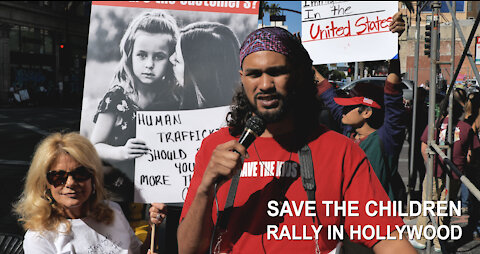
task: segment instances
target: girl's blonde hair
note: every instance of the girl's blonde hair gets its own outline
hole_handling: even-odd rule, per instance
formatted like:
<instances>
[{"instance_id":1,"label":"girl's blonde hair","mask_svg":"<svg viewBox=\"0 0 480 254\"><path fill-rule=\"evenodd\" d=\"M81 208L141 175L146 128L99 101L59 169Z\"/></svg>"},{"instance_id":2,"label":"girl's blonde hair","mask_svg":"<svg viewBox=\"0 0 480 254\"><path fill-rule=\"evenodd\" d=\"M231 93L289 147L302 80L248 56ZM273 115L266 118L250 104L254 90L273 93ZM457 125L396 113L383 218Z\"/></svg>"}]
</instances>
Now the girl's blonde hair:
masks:
<instances>
[{"instance_id":1,"label":"girl's blonde hair","mask_svg":"<svg viewBox=\"0 0 480 254\"><path fill-rule=\"evenodd\" d=\"M81 165L91 169L93 190L90 198L85 202L88 209L87 216L109 225L113 220L113 212L104 201L106 194L103 184L103 176L102 163L94 147L89 140L77 133L72 133L63 134L59 133L51 134L39 143L34 154L31 165L28 171L24 188L19 200L14 206L14 211L19 217L19 221L23 223L24 230L45 231L57 230L60 224L65 223L67 227L67 232L70 231L71 226L67 219L62 214L61 207L56 204L49 192L49 184L47 180L46 175L53 165L58 157L62 155L67 154Z\"/></svg>"},{"instance_id":2,"label":"girl's blonde hair","mask_svg":"<svg viewBox=\"0 0 480 254\"><path fill-rule=\"evenodd\" d=\"M132 96L131 99L136 100L137 96L137 92L134 81L134 76L132 66L132 53L136 37L136 32L140 30L149 33L161 33L170 34L172 37L167 43L170 49L169 56L173 54L177 42L178 34L178 27L174 18L161 9L153 12L146 12L141 14L132 20L123 36L119 46L120 47L121 59L113 80L111 85L118 85L122 86L127 95ZM163 79L166 85L170 86L173 92L175 83L176 85L172 65L168 60L164 78Z\"/></svg>"}]
</instances>

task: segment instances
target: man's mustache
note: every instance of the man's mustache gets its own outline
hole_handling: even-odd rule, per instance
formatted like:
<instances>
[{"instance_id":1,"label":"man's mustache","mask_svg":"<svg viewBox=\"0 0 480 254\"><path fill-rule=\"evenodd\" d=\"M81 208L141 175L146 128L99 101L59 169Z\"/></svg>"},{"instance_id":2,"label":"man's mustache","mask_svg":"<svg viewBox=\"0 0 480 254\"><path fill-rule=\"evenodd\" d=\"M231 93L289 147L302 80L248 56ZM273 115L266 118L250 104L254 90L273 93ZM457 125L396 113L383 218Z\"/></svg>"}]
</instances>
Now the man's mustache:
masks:
<instances>
[{"instance_id":1,"label":"man's mustache","mask_svg":"<svg viewBox=\"0 0 480 254\"><path fill-rule=\"evenodd\" d=\"M276 92L260 92L256 94L255 93L254 100L257 101L258 97L261 96L268 96L272 98L273 99L283 99L283 95L280 94Z\"/></svg>"}]
</instances>

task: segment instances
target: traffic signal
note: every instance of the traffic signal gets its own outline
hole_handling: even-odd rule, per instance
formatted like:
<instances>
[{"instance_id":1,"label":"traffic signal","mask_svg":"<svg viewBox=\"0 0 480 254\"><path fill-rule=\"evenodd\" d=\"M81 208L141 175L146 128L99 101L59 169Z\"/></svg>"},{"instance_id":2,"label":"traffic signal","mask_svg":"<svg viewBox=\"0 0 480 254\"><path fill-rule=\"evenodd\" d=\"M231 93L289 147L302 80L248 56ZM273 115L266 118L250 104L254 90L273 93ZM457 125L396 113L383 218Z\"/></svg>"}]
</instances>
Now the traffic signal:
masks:
<instances>
[{"instance_id":1,"label":"traffic signal","mask_svg":"<svg viewBox=\"0 0 480 254\"><path fill-rule=\"evenodd\" d=\"M429 57L430 57L431 49L431 28L432 30L431 24L426 24L425 29L425 45L424 54Z\"/></svg>"},{"instance_id":2,"label":"traffic signal","mask_svg":"<svg viewBox=\"0 0 480 254\"><path fill-rule=\"evenodd\" d=\"M66 70L68 61L69 61L68 57L66 44L62 42L61 41L58 45L59 49L58 48L59 60L59 69L63 71Z\"/></svg>"}]
</instances>

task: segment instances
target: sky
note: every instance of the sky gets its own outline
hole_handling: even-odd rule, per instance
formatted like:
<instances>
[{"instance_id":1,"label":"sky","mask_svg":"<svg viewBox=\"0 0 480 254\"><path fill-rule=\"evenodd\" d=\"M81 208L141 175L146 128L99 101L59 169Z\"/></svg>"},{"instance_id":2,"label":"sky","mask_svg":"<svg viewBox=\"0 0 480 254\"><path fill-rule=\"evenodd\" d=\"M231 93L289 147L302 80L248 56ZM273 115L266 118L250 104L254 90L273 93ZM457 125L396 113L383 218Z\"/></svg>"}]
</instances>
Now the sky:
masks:
<instances>
[{"instance_id":1,"label":"sky","mask_svg":"<svg viewBox=\"0 0 480 254\"><path fill-rule=\"evenodd\" d=\"M286 21L285 24L288 28L288 30L292 33L301 32L301 14L296 13L288 11L283 11L283 15L287 16L286 17ZM302 12L301 11L301 1L267 1L269 4L276 3L282 8L290 9L298 11ZM270 24L269 14L267 13L266 13L263 19L264 24ZM259 24L261 24L261 20L259 20Z\"/></svg>"},{"instance_id":2,"label":"sky","mask_svg":"<svg viewBox=\"0 0 480 254\"><path fill-rule=\"evenodd\" d=\"M287 26L289 31L292 33L301 32L301 14L300 14L293 12L287 11L283 11L283 15L287 16L286 17L285 25ZM276 3L282 8L290 9L295 10L301 12L301 5L302 1L267 1L269 4ZM270 23L269 14L265 12L265 15L263 19L264 24L269 25ZM340 66L344 66L347 64L343 63L339 63L336 65ZM259 24L261 24L261 20L259 20Z\"/></svg>"}]
</instances>

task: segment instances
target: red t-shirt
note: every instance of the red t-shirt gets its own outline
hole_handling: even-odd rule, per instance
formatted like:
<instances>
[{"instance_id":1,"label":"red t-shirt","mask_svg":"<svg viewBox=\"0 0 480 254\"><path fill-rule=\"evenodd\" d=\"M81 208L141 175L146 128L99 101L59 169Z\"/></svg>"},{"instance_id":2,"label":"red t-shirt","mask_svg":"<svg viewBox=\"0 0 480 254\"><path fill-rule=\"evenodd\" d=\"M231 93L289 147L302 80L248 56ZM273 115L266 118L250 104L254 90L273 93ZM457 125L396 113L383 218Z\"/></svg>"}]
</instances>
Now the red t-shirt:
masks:
<instances>
[{"instance_id":1,"label":"red t-shirt","mask_svg":"<svg viewBox=\"0 0 480 254\"><path fill-rule=\"evenodd\" d=\"M315 253L315 242L311 240L290 240L284 237L280 240L267 239L267 225L278 225L277 237L286 226L292 236L295 225L295 235L302 236L304 224L306 229L306 235L315 235L311 225L318 225L318 221L314 224L311 217L306 216L303 209L300 216L270 217L267 213L269 201L286 199L290 204L309 200L303 187L299 169L299 157L296 151L288 151L281 144L288 143L286 137L268 138L258 137L248 149L249 158L245 160L239 182L233 209L226 232L222 237L220 253L257 253L261 250L267 253ZM387 225L390 225L390 232L395 231L395 225L404 225L400 217L368 217L365 212L365 203L374 200L387 202L389 199L373 171L362 149L346 137L323 127L317 130L314 140L309 143L312 154L315 173L316 190L315 194L316 210L322 227L318 243L321 251L330 251L336 247L337 241L327 239L327 225L344 225L345 232L349 233L351 226L380 225L382 237L387 235ZM204 139L201 147L196 156L195 170L184 205L180 221L185 217L194 197L212 153L216 146L235 138L228 133L228 129L224 128ZM326 217L326 207L321 201L344 201L359 201L358 210L359 216L335 216L330 205L330 215ZM231 180L220 187L217 193L218 207L223 212ZM378 240L364 240L354 240L370 247L374 246ZM212 221L217 222L217 209L214 201L212 212Z\"/></svg>"},{"instance_id":2,"label":"red t-shirt","mask_svg":"<svg viewBox=\"0 0 480 254\"><path fill-rule=\"evenodd\" d=\"M474 138L472 139L473 135L469 135L469 132L473 132L471 125L463 121L459 121L454 129L452 156L452 161L462 173L467 161L467 154L469 148L475 149L480 147L480 143L478 139ZM439 145L445 145L447 138L447 134L448 118L447 116L442 124L438 141ZM442 177L444 174L443 170L437 160L441 160L438 156L435 162L436 166L436 172L434 175L437 177ZM422 134L421 141L426 144L428 143L428 125ZM452 176L456 179L460 179L454 172ZM436 137L439 135L435 134L434 136ZM446 151L444 149L444 154Z\"/></svg>"}]
</instances>

